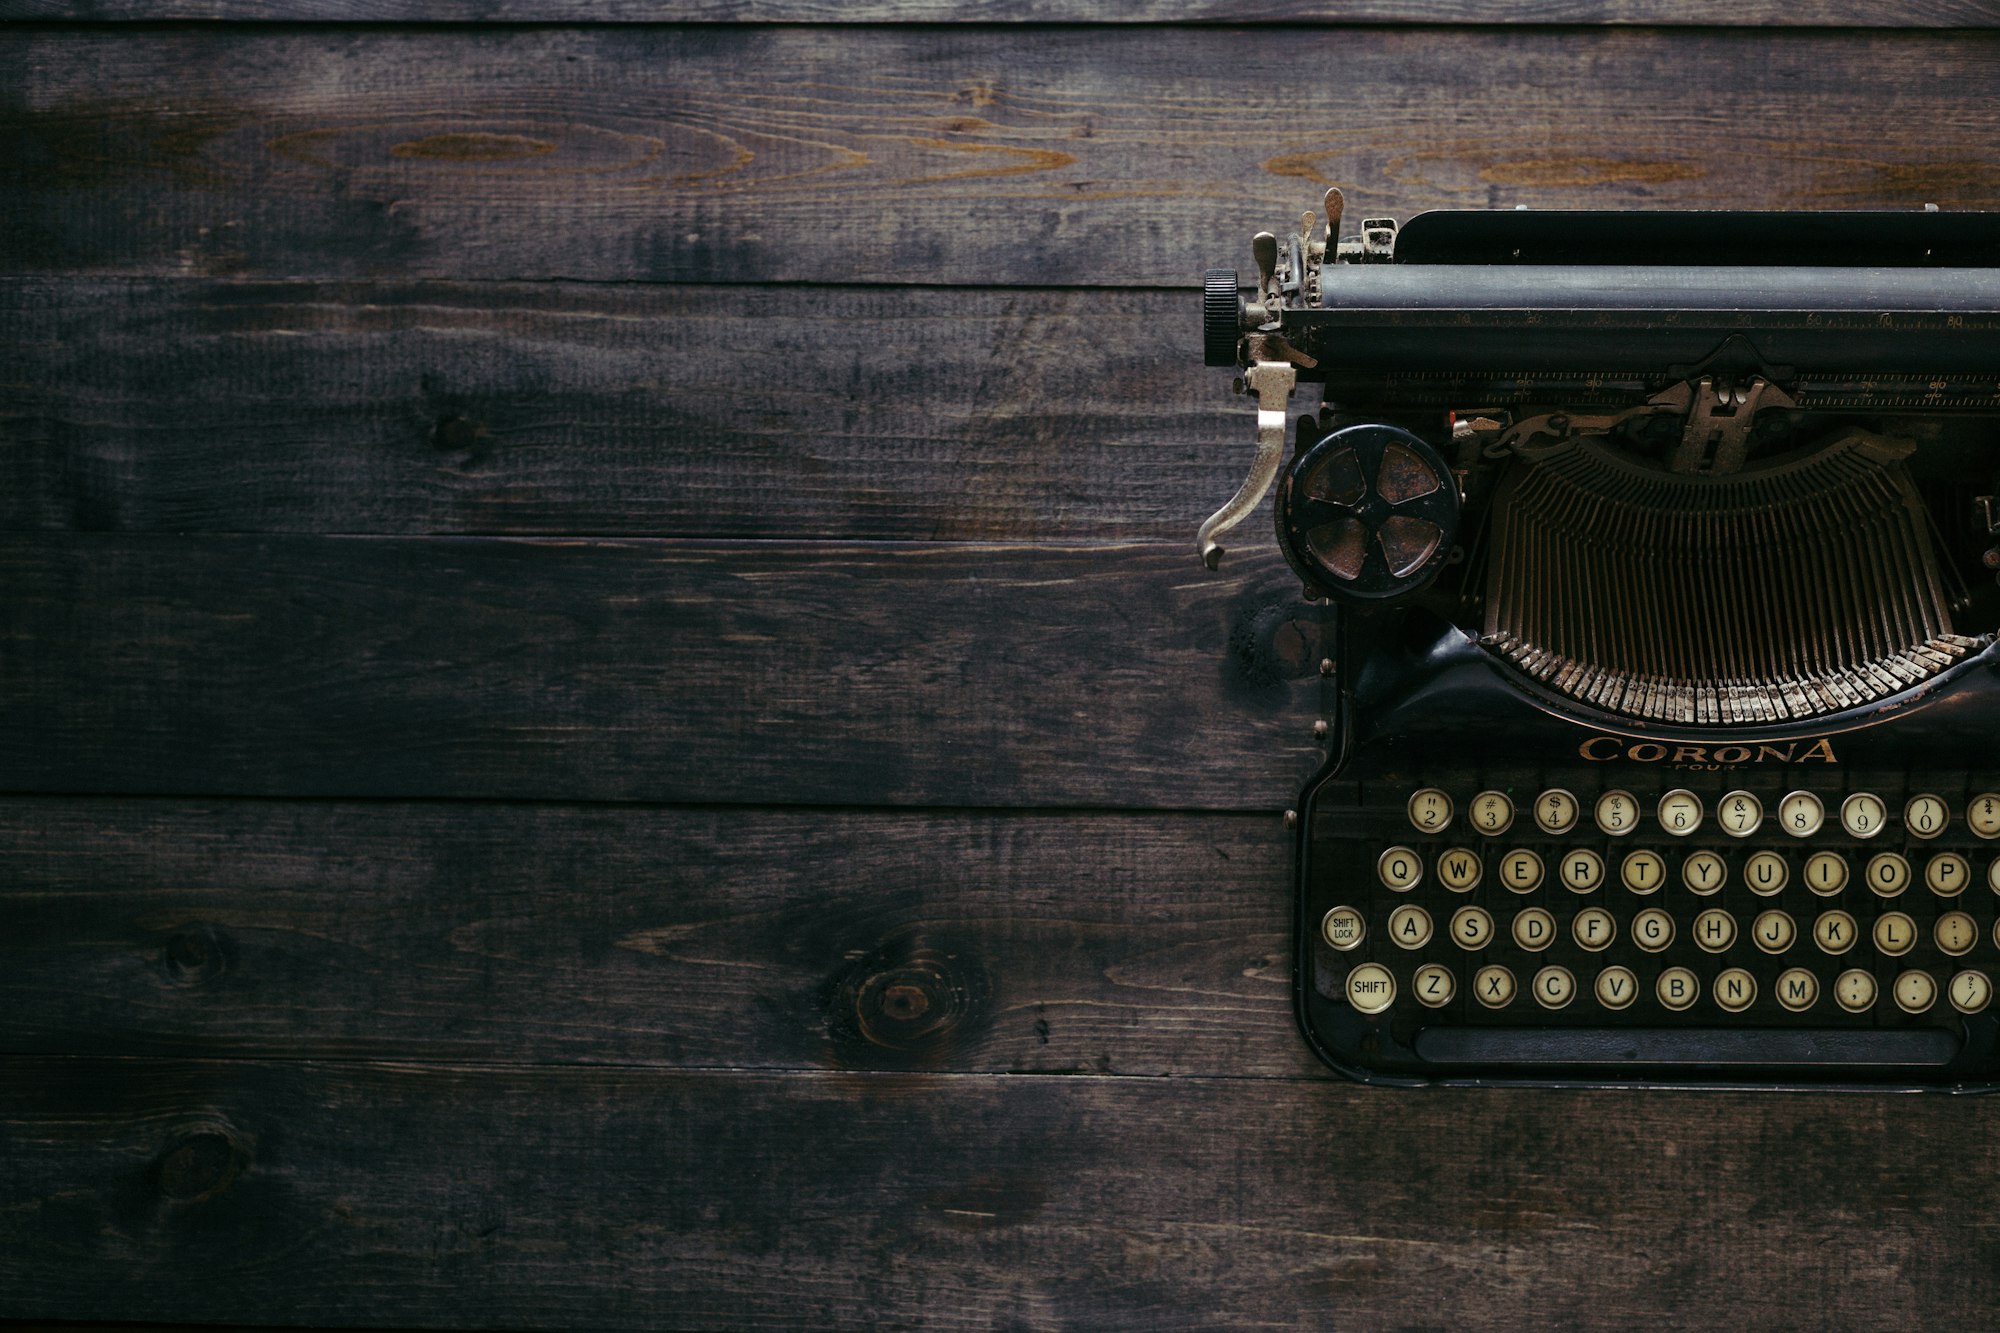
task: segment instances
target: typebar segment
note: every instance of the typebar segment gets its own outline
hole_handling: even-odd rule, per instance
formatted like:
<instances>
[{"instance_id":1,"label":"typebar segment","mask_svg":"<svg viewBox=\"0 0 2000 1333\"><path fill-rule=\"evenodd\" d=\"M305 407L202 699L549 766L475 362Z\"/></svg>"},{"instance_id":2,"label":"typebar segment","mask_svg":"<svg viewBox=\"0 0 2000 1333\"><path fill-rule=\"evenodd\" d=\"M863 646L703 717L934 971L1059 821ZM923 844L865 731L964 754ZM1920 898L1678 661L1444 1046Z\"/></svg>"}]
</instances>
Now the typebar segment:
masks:
<instances>
[{"instance_id":1,"label":"typebar segment","mask_svg":"<svg viewBox=\"0 0 2000 1333\"><path fill-rule=\"evenodd\" d=\"M1681 1065L1942 1066L1956 1057L1963 1043L1958 1035L1934 1028L1903 1030L1772 1029L1680 1029L1428 1027L1417 1032L1414 1044L1418 1056L1437 1064L1600 1065Z\"/></svg>"}]
</instances>

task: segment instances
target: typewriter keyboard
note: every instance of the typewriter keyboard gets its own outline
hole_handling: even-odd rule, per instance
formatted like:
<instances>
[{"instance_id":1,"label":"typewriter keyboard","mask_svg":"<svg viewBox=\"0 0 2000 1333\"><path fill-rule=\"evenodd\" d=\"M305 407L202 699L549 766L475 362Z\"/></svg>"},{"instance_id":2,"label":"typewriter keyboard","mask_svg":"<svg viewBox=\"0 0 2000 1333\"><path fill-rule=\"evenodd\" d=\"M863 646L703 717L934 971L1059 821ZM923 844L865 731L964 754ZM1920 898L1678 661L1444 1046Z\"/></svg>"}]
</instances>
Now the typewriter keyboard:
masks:
<instances>
[{"instance_id":1,"label":"typewriter keyboard","mask_svg":"<svg viewBox=\"0 0 2000 1333\"><path fill-rule=\"evenodd\" d=\"M1718 791L1540 786L1524 790L1425 788L1370 791L1359 806L1335 812L1317 845L1308 911L1320 992L1365 1015L1408 1016L1421 1028L1555 1026L1883 1028L1928 1026L1988 1009L2000 974L2000 791L1816 791L1744 786Z\"/></svg>"}]
</instances>

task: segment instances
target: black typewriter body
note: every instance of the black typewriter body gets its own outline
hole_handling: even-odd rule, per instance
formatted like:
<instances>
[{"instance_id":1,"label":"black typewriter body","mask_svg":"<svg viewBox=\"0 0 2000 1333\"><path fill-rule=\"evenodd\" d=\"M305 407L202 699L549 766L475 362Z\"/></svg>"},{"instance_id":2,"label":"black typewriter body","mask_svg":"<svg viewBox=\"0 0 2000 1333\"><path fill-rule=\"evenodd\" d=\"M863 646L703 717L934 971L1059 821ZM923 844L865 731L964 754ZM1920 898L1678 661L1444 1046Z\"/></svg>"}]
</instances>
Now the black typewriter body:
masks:
<instances>
[{"instance_id":1,"label":"black typewriter body","mask_svg":"<svg viewBox=\"0 0 2000 1333\"><path fill-rule=\"evenodd\" d=\"M1310 598L1332 603L1335 647L1323 665L1326 759L1297 804L1295 992L1304 1035L1330 1066L1365 1082L1986 1089L2000 1084L2000 649L2000 217L1970 214L1433 213L1339 238L1340 199L1329 193L1325 242L1308 217L1287 244L1259 235L1255 289L1211 271L1203 324L1210 364L1234 364L1259 409L1259 461L1237 496L1202 527L1202 555L1275 484L1277 537Z\"/></svg>"}]
</instances>

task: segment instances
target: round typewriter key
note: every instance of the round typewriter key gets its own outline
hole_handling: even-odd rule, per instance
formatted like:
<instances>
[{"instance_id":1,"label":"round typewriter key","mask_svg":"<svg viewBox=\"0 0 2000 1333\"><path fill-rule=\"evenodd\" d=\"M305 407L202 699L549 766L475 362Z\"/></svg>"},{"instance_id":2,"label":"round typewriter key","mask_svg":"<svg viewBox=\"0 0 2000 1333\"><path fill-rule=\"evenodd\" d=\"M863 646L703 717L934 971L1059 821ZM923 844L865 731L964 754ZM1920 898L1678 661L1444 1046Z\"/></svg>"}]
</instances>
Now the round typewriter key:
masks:
<instances>
[{"instance_id":1,"label":"round typewriter key","mask_svg":"<svg viewBox=\"0 0 2000 1333\"><path fill-rule=\"evenodd\" d=\"M1692 853L1682 865L1682 882L1689 891L1702 896L1712 895L1724 886L1727 874L1726 864L1717 853L1705 850Z\"/></svg>"},{"instance_id":2,"label":"round typewriter key","mask_svg":"<svg viewBox=\"0 0 2000 1333\"><path fill-rule=\"evenodd\" d=\"M1684 789L1676 789L1661 796L1657 806L1657 816L1663 830L1674 836L1685 836L1694 832L1702 823L1703 809L1700 799L1693 793Z\"/></svg>"},{"instance_id":3,"label":"round typewriter key","mask_svg":"<svg viewBox=\"0 0 2000 1333\"><path fill-rule=\"evenodd\" d=\"M1872 928L1872 939L1878 951L1885 955L1894 957L1907 953L1916 941L1917 933L1914 921L1906 914L1899 912L1888 912L1877 918Z\"/></svg>"},{"instance_id":4,"label":"round typewriter key","mask_svg":"<svg viewBox=\"0 0 2000 1333\"><path fill-rule=\"evenodd\" d=\"M1568 832L1576 825L1579 815L1579 805L1575 795L1564 789L1550 789L1542 793L1536 800L1534 810L1537 825L1546 833L1560 835Z\"/></svg>"},{"instance_id":5,"label":"round typewriter key","mask_svg":"<svg viewBox=\"0 0 2000 1333\"><path fill-rule=\"evenodd\" d=\"M1751 933L1753 941L1760 950L1768 954L1782 954L1791 947L1796 937L1796 928L1792 917L1786 911L1770 910L1759 914L1753 923Z\"/></svg>"},{"instance_id":6,"label":"round typewriter key","mask_svg":"<svg viewBox=\"0 0 2000 1333\"><path fill-rule=\"evenodd\" d=\"M1513 822L1515 813L1511 799L1503 793L1493 790L1480 792L1474 797L1468 812L1469 821L1481 834L1496 835L1506 832Z\"/></svg>"},{"instance_id":7,"label":"round typewriter key","mask_svg":"<svg viewBox=\"0 0 2000 1333\"><path fill-rule=\"evenodd\" d=\"M1858 936L1858 926L1854 917L1843 911L1824 912L1816 921L1814 927L1814 940L1822 952L1832 955L1842 954L1852 947Z\"/></svg>"},{"instance_id":8,"label":"round typewriter key","mask_svg":"<svg viewBox=\"0 0 2000 1333\"><path fill-rule=\"evenodd\" d=\"M1445 887L1455 892L1466 892L1475 887L1481 879L1483 868L1480 857L1474 852L1463 849L1450 849L1440 854L1437 863L1438 878Z\"/></svg>"},{"instance_id":9,"label":"round typewriter key","mask_svg":"<svg viewBox=\"0 0 2000 1333\"><path fill-rule=\"evenodd\" d=\"M1746 791L1737 790L1724 796L1717 810L1718 823L1725 833L1734 837L1748 837L1756 832L1763 819L1762 804L1756 796Z\"/></svg>"},{"instance_id":10,"label":"round typewriter key","mask_svg":"<svg viewBox=\"0 0 2000 1333\"><path fill-rule=\"evenodd\" d=\"M1908 886L1911 874L1909 864L1900 854L1885 851L1870 858L1864 870L1864 883L1880 897L1889 898L1901 895Z\"/></svg>"},{"instance_id":11,"label":"round typewriter key","mask_svg":"<svg viewBox=\"0 0 2000 1333\"><path fill-rule=\"evenodd\" d=\"M1420 1003L1428 1007L1437 1008L1449 1003L1455 994L1455 978L1447 968L1437 964L1428 964L1416 970L1412 982L1412 991Z\"/></svg>"},{"instance_id":12,"label":"round typewriter key","mask_svg":"<svg viewBox=\"0 0 2000 1333\"><path fill-rule=\"evenodd\" d=\"M1848 878L1848 866L1844 858L1836 853L1823 851L1814 853L1805 862L1803 878L1805 884L1816 894L1823 896L1831 896L1838 893L1844 888Z\"/></svg>"},{"instance_id":13,"label":"round typewriter key","mask_svg":"<svg viewBox=\"0 0 2000 1333\"><path fill-rule=\"evenodd\" d=\"M1496 1009L1506 1007L1514 997L1515 985L1513 974L1506 967L1496 964L1481 968L1474 978L1474 995L1483 1006Z\"/></svg>"},{"instance_id":14,"label":"round typewriter key","mask_svg":"<svg viewBox=\"0 0 2000 1333\"><path fill-rule=\"evenodd\" d=\"M1433 923L1429 914L1424 908L1411 904L1405 904L1396 908L1390 915L1387 927L1389 940L1405 949L1419 949L1429 942L1433 933Z\"/></svg>"},{"instance_id":15,"label":"round typewriter key","mask_svg":"<svg viewBox=\"0 0 2000 1333\"><path fill-rule=\"evenodd\" d=\"M1887 807L1877 795L1865 792L1857 792L1850 795L1843 801L1840 814L1842 826L1851 836L1864 839L1875 837L1887 823Z\"/></svg>"},{"instance_id":16,"label":"round typewriter key","mask_svg":"<svg viewBox=\"0 0 2000 1333\"><path fill-rule=\"evenodd\" d=\"M1968 823L1973 832L1981 838L1990 839L2000 835L2000 793L1986 792L1976 796L1969 802L1967 812Z\"/></svg>"},{"instance_id":17,"label":"round typewriter key","mask_svg":"<svg viewBox=\"0 0 2000 1333\"><path fill-rule=\"evenodd\" d=\"M1629 833L1637 826L1640 810L1637 800L1628 791L1612 790L1600 795L1595 806L1595 819L1600 830L1608 835L1621 836Z\"/></svg>"},{"instance_id":18,"label":"round typewriter key","mask_svg":"<svg viewBox=\"0 0 2000 1333\"><path fill-rule=\"evenodd\" d=\"M1720 973L1714 982L1714 997L1718 1005L1728 1012L1741 1012L1753 1003L1756 995L1756 981L1749 972L1740 968L1729 968Z\"/></svg>"},{"instance_id":19,"label":"round typewriter key","mask_svg":"<svg viewBox=\"0 0 2000 1333\"><path fill-rule=\"evenodd\" d=\"M1490 942L1494 934L1495 924L1492 915L1485 909L1477 907L1463 907L1455 912L1450 923L1450 932L1455 942L1468 951L1481 948Z\"/></svg>"},{"instance_id":20,"label":"round typewriter key","mask_svg":"<svg viewBox=\"0 0 2000 1333\"><path fill-rule=\"evenodd\" d=\"M1611 913L1601 908L1591 907L1581 910L1572 921L1572 936L1578 947L1591 952L1598 952L1608 947L1616 937L1616 922Z\"/></svg>"},{"instance_id":21,"label":"round typewriter key","mask_svg":"<svg viewBox=\"0 0 2000 1333\"><path fill-rule=\"evenodd\" d=\"M1408 803L1408 817L1413 826L1422 832L1440 832L1450 824L1453 812L1451 798L1440 790L1427 788L1418 791L1412 795Z\"/></svg>"},{"instance_id":22,"label":"round typewriter key","mask_svg":"<svg viewBox=\"0 0 2000 1333\"><path fill-rule=\"evenodd\" d=\"M1819 833L1824 821L1824 807L1819 797L1811 792L1801 790L1792 792L1783 798L1778 809L1778 824L1790 835L1802 838Z\"/></svg>"},{"instance_id":23,"label":"round typewriter key","mask_svg":"<svg viewBox=\"0 0 2000 1333\"><path fill-rule=\"evenodd\" d=\"M1935 980L1925 971L1911 970L1900 974L1893 984L1892 993L1898 1007L1909 1013L1916 1014L1925 1012L1931 1008L1936 999L1937 987Z\"/></svg>"},{"instance_id":24,"label":"round typewriter key","mask_svg":"<svg viewBox=\"0 0 2000 1333\"><path fill-rule=\"evenodd\" d=\"M1948 808L1942 799L1932 794L1920 794L1910 798L1905 807L1904 815L1905 829L1911 836L1924 839L1934 838L1943 832L1949 820Z\"/></svg>"},{"instance_id":25,"label":"round typewriter key","mask_svg":"<svg viewBox=\"0 0 2000 1333\"><path fill-rule=\"evenodd\" d=\"M1782 890L1788 879L1788 867L1783 855L1770 851L1759 851L1750 856L1744 866L1744 881L1752 892L1761 896L1770 896Z\"/></svg>"},{"instance_id":26,"label":"round typewriter key","mask_svg":"<svg viewBox=\"0 0 2000 1333\"><path fill-rule=\"evenodd\" d=\"M1558 966L1550 966L1539 970L1531 987L1535 998L1544 1008L1553 1010L1565 1007L1574 996L1576 988L1575 978L1568 969Z\"/></svg>"},{"instance_id":27,"label":"round typewriter key","mask_svg":"<svg viewBox=\"0 0 2000 1333\"><path fill-rule=\"evenodd\" d=\"M1380 1013L1392 1005L1396 991L1396 982L1388 969L1377 963L1364 963L1354 968L1347 977L1347 993L1349 1001L1356 1010L1364 1014Z\"/></svg>"},{"instance_id":28,"label":"round typewriter key","mask_svg":"<svg viewBox=\"0 0 2000 1333\"><path fill-rule=\"evenodd\" d=\"M1927 887L1935 894L1942 897L1957 897L1970 881L1970 867L1965 857L1954 852L1943 852L1931 857L1925 868L1925 879Z\"/></svg>"},{"instance_id":29,"label":"round typewriter key","mask_svg":"<svg viewBox=\"0 0 2000 1333\"><path fill-rule=\"evenodd\" d=\"M1365 923L1360 912L1353 907L1339 906L1328 911L1323 918L1321 928L1323 939L1336 950L1347 951L1354 949L1361 943L1365 935Z\"/></svg>"},{"instance_id":30,"label":"round typewriter key","mask_svg":"<svg viewBox=\"0 0 2000 1333\"><path fill-rule=\"evenodd\" d=\"M1834 995L1841 1008L1854 1013L1864 1012L1874 1004L1877 994L1877 985L1873 976L1865 971L1854 969L1843 972L1834 982Z\"/></svg>"},{"instance_id":31,"label":"round typewriter key","mask_svg":"<svg viewBox=\"0 0 2000 1333\"><path fill-rule=\"evenodd\" d=\"M1600 972L1594 984L1594 992L1600 1004L1607 1009L1621 1010L1629 1006L1637 995L1638 979L1631 970L1622 966L1611 966Z\"/></svg>"},{"instance_id":32,"label":"round typewriter key","mask_svg":"<svg viewBox=\"0 0 2000 1333\"><path fill-rule=\"evenodd\" d=\"M1952 979L1948 988L1949 999L1953 1007L1962 1013L1971 1014L1982 1012L1991 1002L1992 988L1989 978L1982 972L1968 970L1957 973Z\"/></svg>"},{"instance_id":33,"label":"round typewriter key","mask_svg":"<svg viewBox=\"0 0 2000 1333\"><path fill-rule=\"evenodd\" d=\"M1678 1011L1687 1009L1697 1001L1700 990L1700 984L1694 973L1684 967L1671 967L1661 974L1656 983L1656 995L1660 1003L1668 1009Z\"/></svg>"},{"instance_id":34,"label":"round typewriter key","mask_svg":"<svg viewBox=\"0 0 2000 1333\"><path fill-rule=\"evenodd\" d=\"M1692 926L1693 937L1698 946L1708 953L1723 953L1735 942L1736 926L1733 917L1727 912L1720 909L1708 909L1697 915Z\"/></svg>"},{"instance_id":35,"label":"round typewriter key","mask_svg":"<svg viewBox=\"0 0 2000 1333\"><path fill-rule=\"evenodd\" d=\"M1958 956L1968 952L1978 941L1979 931L1974 919L1964 912L1954 911L1943 914L1934 924L1933 937L1937 948L1947 955Z\"/></svg>"},{"instance_id":36,"label":"round typewriter key","mask_svg":"<svg viewBox=\"0 0 2000 1333\"><path fill-rule=\"evenodd\" d=\"M1775 992L1780 1004L1786 1009L1793 1012L1802 1012L1810 1008L1816 1002L1818 991L1818 981L1814 973L1802 968L1791 968L1780 974L1775 983Z\"/></svg>"},{"instance_id":37,"label":"round typewriter key","mask_svg":"<svg viewBox=\"0 0 2000 1333\"><path fill-rule=\"evenodd\" d=\"M1559 874L1564 886L1577 893L1587 893L1593 891L1602 883L1604 875L1604 862L1596 852L1585 849L1579 849L1563 853L1559 865Z\"/></svg>"},{"instance_id":38,"label":"round typewriter key","mask_svg":"<svg viewBox=\"0 0 2000 1333\"><path fill-rule=\"evenodd\" d=\"M1398 891L1405 891L1418 884L1422 874L1422 861L1416 852L1407 847L1393 846L1384 851L1378 859L1378 876L1385 887Z\"/></svg>"},{"instance_id":39,"label":"round typewriter key","mask_svg":"<svg viewBox=\"0 0 2000 1333\"><path fill-rule=\"evenodd\" d=\"M1989 887L1993 889L1996 893L2000 893L2000 858L1996 858L1989 867L1988 874Z\"/></svg>"},{"instance_id":40,"label":"round typewriter key","mask_svg":"<svg viewBox=\"0 0 2000 1333\"><path fill-rule=\"evenodd\" d=\"M1532 907L1523 910L1517 914L1512 924L1511 933L1516 944L1524 950L1538 952L1546 948L1554 941L1556 933L1556 923L1550 912L1538 907Z\"/></svg>"},{"instance_id":41,"label":"round typewriter key","mask_svg":"<svg viewBox=\"0 0 2000 1333\"><path fill-rule=\"evenodd\" d=\"M1674 919L1667 913L1659 909L1648 909L1639 913L1633 920L1632 931L1634 941L1640 948L1649 952L1660 952L1671 944L1675 934Z\"/></svg>"},{"instance_id":42,"label":"round typewriter key","mask_svg":"<svg viewBox=\"0 0 2000 1333\"><path fill-rule=\"evenodd\" d=\"M1527 893L1538 887L1543 877L1543 864L1538 854L1528 849L1515 849L1504 854L1499 865L1500 877L1505 886L1516 893Z\"/></svg>"},{"instance_id":43,"label":"round typewriter key","mask_svg":"<svg viewBox=\"0 0 2000 1333\"><path fill-rule=\"evenodd\" d=\"M1665 880L1666 870L1664 859L1657 853L1646 849L1630 852L1624 859L1621 866L1621 878L1626 887L1636 894L1650 894L1656 891Z\"/></svg>"}]
</instances>

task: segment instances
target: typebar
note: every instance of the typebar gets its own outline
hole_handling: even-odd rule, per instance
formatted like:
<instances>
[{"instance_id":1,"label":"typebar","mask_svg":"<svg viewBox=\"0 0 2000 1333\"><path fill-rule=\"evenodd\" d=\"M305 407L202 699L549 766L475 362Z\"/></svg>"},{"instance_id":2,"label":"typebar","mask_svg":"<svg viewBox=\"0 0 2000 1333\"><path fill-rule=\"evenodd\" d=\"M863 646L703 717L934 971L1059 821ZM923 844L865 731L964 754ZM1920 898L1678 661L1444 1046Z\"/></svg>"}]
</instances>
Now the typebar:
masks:
<instances>
[{"instance_id":1,"label":"typebar","mask_svg":"<svg viewBox=\"0 0 2000 1333\"><path fill-rule=\"evenodd\" d=\"M1958 1055L1962 1039L1944 1030L1724 1029L1673 1029L1428 1027L1417 1032L1414 1048L1422 1058L1437 1063L1572 1065L1616 1064L1940 1066Z\"/></svg>"}]
</instances>

